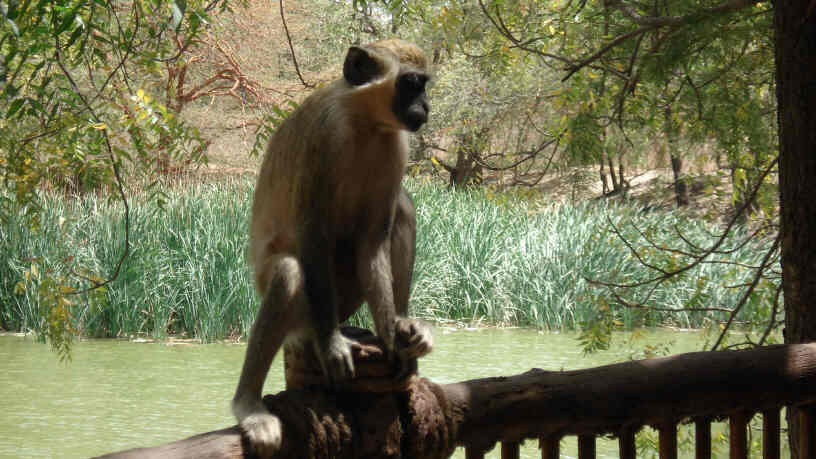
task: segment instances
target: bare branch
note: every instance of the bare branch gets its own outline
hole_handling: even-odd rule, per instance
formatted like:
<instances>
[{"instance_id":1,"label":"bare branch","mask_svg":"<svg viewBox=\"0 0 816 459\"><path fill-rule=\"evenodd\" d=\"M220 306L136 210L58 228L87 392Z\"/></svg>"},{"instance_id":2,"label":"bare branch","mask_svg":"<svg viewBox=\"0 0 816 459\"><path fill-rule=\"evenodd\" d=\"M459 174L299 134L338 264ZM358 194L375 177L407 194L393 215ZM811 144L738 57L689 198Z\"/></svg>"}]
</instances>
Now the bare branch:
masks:
<instances>
[{"instance_id":1,"label":"bare branch","mask_svg":"<svg viewBox=\"0 0 816 459\"><path fill-rule=\"evenodd\" d=\"M780 236L778 235L770 249L766 253L763 259L760 267L755 273L750 284L733 310L726 324L724 325L718 338L710 350L716 350L723 341L727 332L734 321L738 313L747 302L748 299L755 289L759 282L765 269L769 264L769 259L779 246ZM771 322L775 322L775 315L770 318Z\"/></svg>"},{"instance_id":2,"label":"bare branch","mask_svg":"<svg viewBox=\"0 0 816 459\"><path fill-rule=\"evenodd\" d=\"M284 10L284 0L279 0L280 10L280 14L284 29L287 40L290 50L296 72L300 80L304 87L309 88L315 88L314 84L307 83L304 78L300 71L294 48L292 42L290 33L286 22Z\"/></svg>"},{"instance_id":3,"label":"bare branch","mask_svg":"<svg viewBox=\"0 0 816 459\"><path fill-rule=\"evenodd\" d=\"M129 205L124 189L123 180L120 173L119 164L113 152L107 130L103 130L102 134L104 139L109 158L112 166L119 194L124 206L125 239L123 251L112 274L108 278L101 282L89 278L84 276L80 276L91 284L91 287L84 289L72 291L71 294L82 294L107 285L113 282L118 276L124 261L128 255L130 247L130 243L129 239L130 233ZM56 61L66 79L69 81L75 92L93 118L95 122L102 122L89 102L76 83L71 74L62 61L62 56L60 51L61 47L58 34L54 34Z\"/></svg>"},{"instance_id":4,"label":"bare branch","mask_svg":"<svg viewBox=\"0 0 816 459\"><path fill-rule=\"evenodd\" d=\"M702 9L698 12L685 16L643 16L631 5L625 1L610 2L606 5L617 9L622 12L636 24L656 28L686 23L693 19L706 15L722 13L727 13L744 9L758 4L763 3L768 0L731 0L714 7Z\"/></svg>"}]
</instances>

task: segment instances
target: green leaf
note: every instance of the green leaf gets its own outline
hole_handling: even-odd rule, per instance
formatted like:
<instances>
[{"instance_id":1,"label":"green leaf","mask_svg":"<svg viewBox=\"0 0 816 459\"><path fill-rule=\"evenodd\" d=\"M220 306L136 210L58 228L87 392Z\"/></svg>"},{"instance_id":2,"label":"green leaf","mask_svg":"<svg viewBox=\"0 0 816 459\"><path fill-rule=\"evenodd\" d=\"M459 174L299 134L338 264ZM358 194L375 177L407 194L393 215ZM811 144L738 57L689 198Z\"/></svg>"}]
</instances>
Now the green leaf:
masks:
<instances>
[{"instance_id":1,"label":"green leaf","mask_svg":"<svg viewBox=\"0 0 816 459\"><path fill-rule=\"evenodd\" d=\"M57 34L59 34L67 30L70 25L74 22L76 15L77 10L78 9L74 8L64 16L61 22L54 32Z\"/></svg>"},{"instance_id":2,"label":"green leaf","mask_svg":"<svg viewBox=\"0 0 816 459\"><path fill-rule=\"evenodd\" d=\"M16 37L20 37L20 33L18 27L15 22L11 19L6 19L7 22L10 26L13 33Z\"/></svg>"},{"instance_id":3,"label":"green leaf","mask_svg":"<svg viewBox=\"0 0 816 459\"><path fill-rule=\"evenodd\" d=\"M72 46L76 41L82 34L84 31L84 27L81 27L81 26L76 28L69 38L65 46L68 47Z\"/></svg>"},{"instance_id":4,"label":"green leaf","mask_svg":"<svg viewBox=\"0 0 816 459\"><path fill-rule=\"evenodd\" d=\"M26 99L20 98L15 100L10 104L9 108L6 113L6 119L11 119L20 109L23 105Z\"/></svg>"},{"instance_id":5,"label":"green leaf","mask_svg":"<svg viewBox=\"0 0 816 459\"><path fill-rule=\"evenodd\" d=\"M171 2L171 10L173 22L173 26L175 29L179 29L183 20L186 9L186 0L175 0Z\"/></svg>"}]
</instances>

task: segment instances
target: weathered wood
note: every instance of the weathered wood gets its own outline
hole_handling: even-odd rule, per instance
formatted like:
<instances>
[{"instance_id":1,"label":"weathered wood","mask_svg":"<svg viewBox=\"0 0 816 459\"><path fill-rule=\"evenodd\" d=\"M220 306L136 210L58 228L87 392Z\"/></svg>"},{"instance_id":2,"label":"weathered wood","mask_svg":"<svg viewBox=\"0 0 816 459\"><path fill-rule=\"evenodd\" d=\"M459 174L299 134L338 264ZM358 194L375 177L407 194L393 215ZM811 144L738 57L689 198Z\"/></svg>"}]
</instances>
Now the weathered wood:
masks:
<instances>
[{"instance_id":1,"label":"weathered wood","mask_svg":"<svg viewBox=\"0 0 816 459\"><path fill-rule=\"evenodd\" d=\"M702 418L697 418L695 421L695 459L711 459L711 419L707 417Z\"/></svg>"},{"instance_id":2,"label":"weathered wood","mask_svg":"<svg viewBox=\"0 0 816 459\"><path fill-rule=\"evenodd\" d=\"M520 442L501 442L501 459L519 459L520 455Z\"/></svg>"},{"instance_id":3,"label":"weathered wood","mask_svg":"<svg viewBox=\"0 0 816 459\"><path fill-rule=\"evenodd\" d=\"M742 411L732 414L729 418L729 455L730 459L747 459L748 455L747 432L747 426L752 416L750 413Z\"/></svg>"},{"instance_id":4,"label":"weathered wood","mask_svg":"<svg viewBox=\"0 0 816 459\"><path fill-rule=\"evenodd\" d=\"M268 407L281 418L285 430L283 450L275 457L306 457L315 455L337 457L393 457L436 458L447 457L455 446L467 445L482 454L500 442L552 436L615 433L626 425L659 425L669 419L676 420L742 411L758 411L783 405L798 405L816 403L816 344L797 344L765 347L753 350L682 354L670 357L628 362L581 370L557 372L532 370L518 376L486 378L439 386L423 378L412 378L405 389L395 393L334 393L318 390L288 390L264 399ZM126 452L109 458L159 457L166 458L193 457L184 449L191 445L207 442L208 448L224 453L192 456L199 457L241 457L236 451L244 452L235 428L194 437L157 448Z\"/></svg>"},{"instance_id":5,"label":"weathered wood","mask_svg":"<svg viewBox=\"0 0 816 459\"><path fill-rule=\"evenodd\" d=\"M676 423L672 420L668 420L658 426L659 436L659 455L660 459L677 459L677 428Z\"/></svg>"},{"instance_id":6,"label":"weathered wood","mask_svg":"<svg viewBox=\"0 0 816 459\"><path fill-rule=\"evenodd\" d=\"M583 434L578 436L578 459L596 459L596 439L595 435L589 434Z\"/></svg>"},{"instance_id":7,"label":"weathered wood","mask_svg":"<svg viewBox=\"0 0 816 459\"><path fill-rule=\"evenodd\" d=\"M779 459L780 455L780 408L772 408L762 411L763 423L763 459Z\"/></svg>"},{"instance_id":8,"label":"weathered wood","mask_svg":"<svg viewBox=\"0 0 816 459\"><path fill-rule=\"evenodd\" d=\"M245 453L245 447L242 443L241 431L236 425L229 428L205 433L163 445L154 447L138 448L102 456L98 459L162 459L166 458L179 459L236 459L248 457Z\"/></svg>"},{"instance_id":9,"label":"weathered wood","mask_svg":"<svg viewBox=\"0 0 816 459\"><path fill-rule=\"evenodd\" d=\"M464 414L454 420L462 444L498 441L504 438L533 438L558 433L562 435L614 433L623 425L659 425L667 419L679 420L700 416L715 416L739 410L757 410L784 405L812 403L816 395L816 343L772 346L750 350L688 353L667 357L627 362L581 370L560 372L535 369L517 376L488 378L445 385L444 392L453 412Z\"/></svg>"},{"instance_id":10,"label":"weathered wood","mask_svg":"<svg viewBox=\"0 0 816 459\"><path fill-rule=\"evenodd\" d=\"M799 457L802 458L813 458L816 453L816 444L814 444L815 439L813 438L814 424L814 407L809 407L805 406L798 410L799 412Z\"/></svg>"},{"instance_id":11,"label":"weathered wood","mask_svg":"<svg viewBox=\"0 0 816 459\"><path fill-rule=\"evenodd\" d=\"M548 437L539 439L539 447L541 450L541 455L542 459L558 459L560 456L560 436L552 436Z\"/></svg>"},{"instance_id":12,"label":"weathered wood","mask_svg":"<svg viewBox=\"0 0 816 459\"><path fill-rule=\"evenodd\" d=\"M636 430L630 427L624 427L619 434L619 455L620 459L636 459L636 449L635 438Z\"/></svg>"}]
</instances>

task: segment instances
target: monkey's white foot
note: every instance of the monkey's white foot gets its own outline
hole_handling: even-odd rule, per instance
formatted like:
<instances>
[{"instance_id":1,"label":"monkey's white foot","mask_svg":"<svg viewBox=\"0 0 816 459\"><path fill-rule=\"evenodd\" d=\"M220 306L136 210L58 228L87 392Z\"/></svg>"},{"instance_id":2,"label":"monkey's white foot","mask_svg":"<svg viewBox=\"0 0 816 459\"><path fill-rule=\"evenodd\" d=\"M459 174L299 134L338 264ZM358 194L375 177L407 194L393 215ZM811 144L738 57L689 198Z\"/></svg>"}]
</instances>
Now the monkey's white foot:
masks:
<instances>
[{"instance_id":1,"label":"monkey's white foot","mask_svg":"<svg viewBox=\"0 0 816 459\"><path fill-rule=\"evenodd\" d=\"M233 402L233 412L238 420L240 426L249 442L258 454L262 457L273 454L279 450L282 442L282 425L280 419L276 416L268 412L260 400L255 403L242 403L239 401Z\"/></svg>"}]
</instances>

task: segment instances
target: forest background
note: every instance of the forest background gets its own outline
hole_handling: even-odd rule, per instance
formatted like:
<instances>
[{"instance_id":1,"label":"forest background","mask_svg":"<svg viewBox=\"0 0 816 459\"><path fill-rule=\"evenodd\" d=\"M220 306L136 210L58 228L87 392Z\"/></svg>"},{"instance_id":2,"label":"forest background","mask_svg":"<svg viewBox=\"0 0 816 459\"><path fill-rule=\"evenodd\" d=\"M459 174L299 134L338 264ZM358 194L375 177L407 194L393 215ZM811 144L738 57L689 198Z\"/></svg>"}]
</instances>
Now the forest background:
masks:
<instances>
[{"instance_id":1,"label":"forest background","mask_svg":"<svg viewBox=\"0 0 816 459\"><path fill-rule=\"evenodd\" d=\"M709 327L715 331L707 348L762 344L775 339L783 323L786 343L816 339L816 321L810 318L815 293L812 178L816 174L813 75L816 38L813 1L775 2L745 0L656 2L603 1L304 1L289 5L282 2L170 1L14 1L0 2L0 116L1 217L0 329L36 333L68 357L73 336L193 335L205 340L245 336L256 302L244 264L246 211L258 159L273 128L315 87L334 79L347 46L397 35L420 44L434 65L431 120L415 139L407 185L416 197L421 224L412 312L440 323L580 328L586 350L608 346L611 329L649 325ZM730 334L736 324L749 334Z\"/></svg>"},{"instance_id":2,"label":"forest background","mask_svg":"<svg viewBox=\"0 0 816 459\"><path fill-rule=\"evenodd\" d=\"M433 62L432 117L414 141L408 183L420 210L419 246L412 312L437 323L511 325L580 329L586 350L608 347L611 329L644 326L710 327L718 333L708 347L765 343L783 321L778 243L777 134L771 5L761 2L734 2L711 8L691 1L641 11L626 3L544 2L347 2L311 0L299 2L28 2L4 4L4 73L1 170L4 176L2 249L11 256L1 268L0 328L37 332L67 356L73 336L195 336L206 340L246 336L257 302L245 268L246 222L252 180L270 133L311 90L336 78L347 46L398 35L424 47ZM759 334L728 342L726 333L734 325Z\"/></svg>"}]
</instances>

